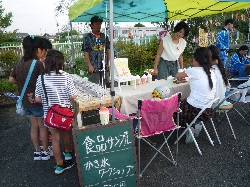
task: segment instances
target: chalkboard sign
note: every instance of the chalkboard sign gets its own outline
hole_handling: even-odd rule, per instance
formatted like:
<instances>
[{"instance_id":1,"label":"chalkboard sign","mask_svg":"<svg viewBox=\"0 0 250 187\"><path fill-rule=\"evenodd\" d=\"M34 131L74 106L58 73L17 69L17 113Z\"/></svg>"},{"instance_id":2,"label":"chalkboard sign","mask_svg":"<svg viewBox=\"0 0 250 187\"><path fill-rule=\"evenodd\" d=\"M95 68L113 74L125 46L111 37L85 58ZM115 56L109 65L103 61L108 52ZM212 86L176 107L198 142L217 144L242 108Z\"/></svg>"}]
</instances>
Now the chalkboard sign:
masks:
<instances>
[{"instance_id":1,"label":"chalkboard sign","mask_svg":"<svg viewBox=\"0 0 250 187\"><path fill-rule=\"evenodd\" d=\"M137 164L136 159L134 139L133 133L132 120L128 120L115 123L111 123L107 125L91 125L84 128L86 129L73 129L73 136L75 148L77 165L80 185L86 187L134 187L139 186L138 177Z\"/></svg>"}]
</instances>

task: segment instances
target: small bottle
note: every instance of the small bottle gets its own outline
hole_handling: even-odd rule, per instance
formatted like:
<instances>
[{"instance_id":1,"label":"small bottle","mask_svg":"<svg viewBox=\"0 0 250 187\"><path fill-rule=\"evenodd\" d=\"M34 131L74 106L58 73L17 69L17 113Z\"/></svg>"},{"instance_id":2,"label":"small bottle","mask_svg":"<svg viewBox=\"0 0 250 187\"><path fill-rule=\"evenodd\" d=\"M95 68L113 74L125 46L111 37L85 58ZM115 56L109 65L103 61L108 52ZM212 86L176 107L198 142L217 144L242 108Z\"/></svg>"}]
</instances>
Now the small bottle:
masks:
<instances>
[{"instance_id":1,"label":"small bottle","mask_svg":"<svg viewBox=\"0 0 250 187\"><path fill-rule=\"evenodd\" d=\"M172 87L173 83L173 78L171 74L169 77L168 75L167 81L167 85L168 87Z\"/></svg>"}]
</instances>

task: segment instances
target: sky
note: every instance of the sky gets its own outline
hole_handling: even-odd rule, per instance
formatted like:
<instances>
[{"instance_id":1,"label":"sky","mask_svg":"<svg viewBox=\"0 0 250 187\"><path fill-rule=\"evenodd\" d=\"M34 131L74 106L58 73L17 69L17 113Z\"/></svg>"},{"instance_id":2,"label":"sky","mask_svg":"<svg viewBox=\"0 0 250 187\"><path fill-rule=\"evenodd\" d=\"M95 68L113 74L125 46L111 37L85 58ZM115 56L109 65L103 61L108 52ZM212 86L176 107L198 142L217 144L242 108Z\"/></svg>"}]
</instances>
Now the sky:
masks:
<instances>
[{"instance_id":1,"label":"sky","mask_svg":"<svg viewBox=\"0 0 250 187\"><path fill-rule=\"evenodd\" d=\"M19 33L28 33L32 35L38 35L46 33L53 34L54 34L59 31L58 30L57 24L55 14L55 10L56 5L55 4L59 1L57 0L2 0L2 6L5 10L4 13L11 12L12 12L13 16L12 21L13 19L12 25L5 30L8 31L13 31L17 28ZM60 22L66 22L67 24L67 21L63 20Z\"/></svg>"},{"instance_id":2,"label":"sky","mask_svg":"<svg viewBox=\"0 0 250 187\"><path fill-rule=\"evenodd\" d=\"M58 31L61 32L64 25L68 25L68 32L69 30L69 21L68 14L60 17L55 17L55 8L59 0L0 0L2 3L2 7L5 9L4 13L11 12L13 14L11 26L6 28L6 31L10 31L12 32L18 28L18 33L27 33L31 35L42 35L45 33L52 34L56 34ZM136 23L119 23L120 26L125 27L129 27L134 25ZM146 26L153 26L149 23L142 23ZM83 27L83 24L78 26ZM59 25L57 28L57 21ZM75 29L78 30L76 25Z\"/></svg>"}]
</instances>

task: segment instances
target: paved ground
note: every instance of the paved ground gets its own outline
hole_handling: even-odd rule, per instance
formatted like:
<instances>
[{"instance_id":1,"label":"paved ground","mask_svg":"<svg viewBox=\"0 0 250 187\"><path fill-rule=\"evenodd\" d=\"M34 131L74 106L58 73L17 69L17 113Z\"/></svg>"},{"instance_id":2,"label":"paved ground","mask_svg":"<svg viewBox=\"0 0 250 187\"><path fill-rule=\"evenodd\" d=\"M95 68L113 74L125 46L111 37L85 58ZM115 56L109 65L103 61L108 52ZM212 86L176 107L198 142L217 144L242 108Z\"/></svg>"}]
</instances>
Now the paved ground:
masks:
<instances>
[{"instance_id":1,"label":"paved ground","mask_svg":"<svg viewBox=\"0 0 250 187\"><path fill-rule=\"evenodd\" d=\"M215 146L211 146L205 136L204 131L200 134L197 140L203 153L201 157L193 144L186 144L182 141L179 146L178 166L173 166L159 155L157 158L144 174L140 181L142 187L155 187L176 186L180 187L193 186L216 186L229 187L250 186L250 126L246 125L244 121L240 119L238 115L232 111L231 119L238 140L234 140L225 121L219 123L217 129L221 139L222 145L218 144L208 122L207 127L211 136L215 141ZM54 157L49 161L33 161L33 148L29 137L30 128L29 121L25 118L17 116L14 107L9 107L5 108L0 108L0 145L1 149L0 160L0 187L6 187L13 186L17 187L21 186L36 187L78 187L78 178L76 166L59 175L54 174ZM143 166L153 151L144 144L142 144L142 150L144 153L142 162ZM158 142L161 140L159 137Z\"/></svg>"}]
</instances>

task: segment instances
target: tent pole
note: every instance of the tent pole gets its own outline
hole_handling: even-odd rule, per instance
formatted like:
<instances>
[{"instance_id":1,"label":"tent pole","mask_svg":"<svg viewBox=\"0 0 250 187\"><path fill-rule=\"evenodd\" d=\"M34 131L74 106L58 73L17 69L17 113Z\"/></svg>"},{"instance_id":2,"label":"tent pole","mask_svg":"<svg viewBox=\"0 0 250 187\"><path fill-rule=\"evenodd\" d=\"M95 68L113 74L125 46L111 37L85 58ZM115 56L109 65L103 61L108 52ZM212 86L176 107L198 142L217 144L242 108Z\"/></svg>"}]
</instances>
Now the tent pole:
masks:
<instances>
[{"instance_id":1,"label":"tent pole","mask_svg":"<svg viewBox=\"0 0 250 187\"><path fill-rule=\"evenodd\" d=\"M110 4L109 13L110 13L109 20L109 24L110 40L110 64L111 80L111 91L112 107L112 122L116 121L115 120L114 107L114 99L115 95L114 88L114 55L113 38L113 0L109 0Z\"/></svg>"},{"instance_id":2,"label":"tent pole","mask_svg":"<svg viewBox=\"0 0 250 187\"><path fill-rule=\"evenodd\" d=\"M74 70L74 75L76 73L75 70L76 70L75 55L74 47L72 29L72 22L70 22L70 26L71 40L71 59L74 64L73 66Z\"/></svg>"}]
</instances>

